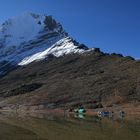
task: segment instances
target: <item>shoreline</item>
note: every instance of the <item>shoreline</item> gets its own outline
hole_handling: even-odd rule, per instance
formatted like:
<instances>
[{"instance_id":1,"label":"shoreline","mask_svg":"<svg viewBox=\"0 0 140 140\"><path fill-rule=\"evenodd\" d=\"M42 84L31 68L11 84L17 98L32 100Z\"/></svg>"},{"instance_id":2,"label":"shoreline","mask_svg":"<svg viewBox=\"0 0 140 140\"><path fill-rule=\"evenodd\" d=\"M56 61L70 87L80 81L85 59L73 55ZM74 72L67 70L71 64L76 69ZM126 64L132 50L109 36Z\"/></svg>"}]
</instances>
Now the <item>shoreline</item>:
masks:
<instances>
[{"instance_id":1,"label":"shoreline","mask_svg":"<svg viewBox=\"0 0 140 140\"><path fill-rule=\"evenodd\" d=\"M137 118L140 119L140 105L136 106L132 104L130 105L131 104L127 104L123 105L114 107L109 107L94 109L87 109L86 107L86 113L84 113L82 114L90 117L94 116L98 116L98 111L110 111L108 112L112 111L114 112L114 116L117 116L119 112L120 111L124 111L125 113L125 118L129 119L133 118ZM12 109L0 109L0 113L14 113L24 115L31 115L36 116L40 114L48 115L52 115L60 117L74 115L79 113L71 112L70 113L68 109L66 109L66 110L62 108L48 109L49 108L43 109L35 109L33 110L31 106L31 108L27 110L25 109L16 109L18 110Z\"/></svg>"}]
</instances>

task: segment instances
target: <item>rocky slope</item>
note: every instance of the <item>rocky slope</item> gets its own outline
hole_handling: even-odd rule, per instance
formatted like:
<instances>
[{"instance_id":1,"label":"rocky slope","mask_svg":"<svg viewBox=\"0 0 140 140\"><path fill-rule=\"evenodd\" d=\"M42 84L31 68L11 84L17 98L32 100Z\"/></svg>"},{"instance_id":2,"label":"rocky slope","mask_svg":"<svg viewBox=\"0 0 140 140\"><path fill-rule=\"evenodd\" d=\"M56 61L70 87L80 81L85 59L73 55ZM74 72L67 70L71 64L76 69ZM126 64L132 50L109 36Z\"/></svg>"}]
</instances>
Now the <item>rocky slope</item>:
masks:
<instances>
[{"instance_id":1,"label":"rocky slope","mask_svg":"<svg viewBox=\"0 0 140 140\"><path fill-rule=\"evenodd\" d=\"M77 106L81 104L89 108L98 108L102 107L115 106L123 104L127 104L132 103L139 104L140 100L140 62L134 60L130 57L123 57L120 55L113 54L111 55L102 53L98 50L94 50L83 54L72 54L57 58L49 58L48 61L41 61L27 65L28 66L21 67L11 72L6 76L0 79L0 93L1 97L0 106L4 109L9 108L18 109L29 109L33 110L35 109L56 108L60 107L65 108L69 108Z\"/></svg>"}]
</instances>

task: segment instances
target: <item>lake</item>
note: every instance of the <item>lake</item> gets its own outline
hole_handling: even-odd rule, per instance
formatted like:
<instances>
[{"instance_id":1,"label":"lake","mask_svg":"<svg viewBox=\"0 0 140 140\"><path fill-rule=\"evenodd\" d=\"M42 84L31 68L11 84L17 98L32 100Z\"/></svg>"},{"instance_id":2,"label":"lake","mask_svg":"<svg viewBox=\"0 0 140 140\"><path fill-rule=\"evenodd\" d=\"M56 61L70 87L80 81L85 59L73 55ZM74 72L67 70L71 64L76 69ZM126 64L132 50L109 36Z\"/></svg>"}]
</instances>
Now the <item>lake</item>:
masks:
<instances>
[{"instance_id":1,"label":"lake","mask_svg":"<svg viewBox=\"0 0 140 140\"><path fill-rule=\"evenodd\" d=\"M40 114L32 116L26 115L4 114L0 114L0 140L140 140L140 122L139 118L135 119L131 119L119 118L116 119L112 118L100 118L96 116L92 117L87 117L82 115L64 116L46 115Z\"/></svg>"}]
</instances>

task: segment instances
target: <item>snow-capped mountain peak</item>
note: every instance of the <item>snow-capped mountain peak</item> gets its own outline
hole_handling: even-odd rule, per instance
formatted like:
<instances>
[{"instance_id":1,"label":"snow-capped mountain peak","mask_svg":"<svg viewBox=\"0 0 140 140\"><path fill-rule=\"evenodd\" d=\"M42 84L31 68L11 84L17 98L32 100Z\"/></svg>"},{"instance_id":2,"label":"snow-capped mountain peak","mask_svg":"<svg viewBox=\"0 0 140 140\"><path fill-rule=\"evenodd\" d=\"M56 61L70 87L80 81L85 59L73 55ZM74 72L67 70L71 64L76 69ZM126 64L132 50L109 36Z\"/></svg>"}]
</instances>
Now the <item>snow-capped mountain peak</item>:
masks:
<instances>
[{"instance_id":1,"label":"snow-capped mountain peak","mask_svg":"<svg viewBox=\"0 0 140 140\"><path fill-rule=\"evenodd\" d=\"M78 43L69 37L68 35L64 30L61 24L52 18L52 16L41 15L28 12L26 12L21 15L10 19L9 19L0 26L0 64L1 68L4 67L5 66L5 62L11 63L15 65L26 65L34 61L43 59L47 57L47 56L51 54L57 57L61 56L65 54L74 53L80 53L84 52L87 48L88 47L79 47L79 43ZM4 62L4 66L3 67L3 62Z\"/></svg>"},{"instance_id":2,"label":"snow-capped mountain peak","mask_svg":"<svg viewBox=\"0 0 140 140\"><path fill-rule=\"evenodd\" d=\"M3 23L0 27L0 59L5 59L9 61L15 61L15 57L18 57L18 61L20 59L22 60L25 56L26 58L25 54L30 55L31 55L39 51L41 51L51 46L58 41L63 38L67 36L67 33L65 32L60 24L61 23L56 22L51 16L40 15L27 12L25 13L24 13L20 16L15 17L10 19Z\"/></svg>"},{"instance_id":3,"label":"snow-capped mountain peak","mask_svg":"<svg viewBox=\"0 0 140 140\"><path fill-rule=\"evenodd\" d=\"M15 17L8 20L5 23L4 22L0 28L0 46L4 45L4 46L10 46L10 48L14 46L18 46L21 44L27 43L27 42L37 38L42 32L47 32L48 34L54 32L54 31L60 33L63 31L61 30L60 32L60 27L62 30L62 26L54 20L51 16L39 15L27 12L19 16ZM5 51L7 48L5 47Z\"/></svg>"}]
</instances>

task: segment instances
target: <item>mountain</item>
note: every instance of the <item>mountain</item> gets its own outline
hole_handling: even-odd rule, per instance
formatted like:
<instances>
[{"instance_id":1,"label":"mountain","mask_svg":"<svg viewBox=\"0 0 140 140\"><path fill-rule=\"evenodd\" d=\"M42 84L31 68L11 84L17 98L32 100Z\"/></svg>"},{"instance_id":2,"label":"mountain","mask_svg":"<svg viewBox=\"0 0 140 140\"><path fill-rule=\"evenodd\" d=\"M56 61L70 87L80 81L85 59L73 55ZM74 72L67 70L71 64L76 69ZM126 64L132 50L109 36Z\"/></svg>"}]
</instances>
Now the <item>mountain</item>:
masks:
<instances>
[{"instance_id":1,"label":"mountain","mask_svg":"<svg viewBox=\"0 0 140 140\"><path fill-rule=\"evenodd\" d=\"M88 48L84 45L80 44L68 36L68 35L64 30L60 23L56 22L51 16L41 15L27 12L23 14L14 18L12 18L3 23L0 27L0 67L1 65L0 72L1 74L6 72L6 69L9 70L15 66L20 65L18 66L26 65L34 61L39 61L37 60L45 59L49 56L52 55L56 57L71 53L82 53L86 50L88 50Z\"/></svg>"},{"instance_id":2,"label":"mountain","mask_svg":"<svg viewBox=\"0 0 140 140\"><path fill-rule=\"evenodd\" d=\"M97 48L90 49L86 46L77 42L66 33L60 23L56 22L51 16L44 16L31 13L25 13L18 17L10 19L3 24L0 28L0 74L2 75L0 78L0 108L6 110L16 110L37 111L43 109L65 108L68 109L78 107L79 105L83 105L88 108L96 108L117 107L121 108L125 105L124 109L133 105L132 111L140 107L140 61L137 61L129 56L125 57L120 54L112 53L114 54L108 54L101 51Z\"/></svg>"},{"instance_id":3,"label":"mountain","mask_svg":"<svg viewBox=\"0 0 140 140\"><path fill-rule=\"evenodd\" d=\"M88 108L95 108L128 105L134 104L135 106L131 111L137 108L140 103L140 62L134 60L129 57L123 57L120 55L114 54L110 55L97 51L92 51L81 54L71 54L60 57L50 58L46 61L47 60L40 61L24 66L18 68L0 79L0 107L3 109L15 109L32 111L36 111L42 109L53 108L67 108L76 107L81 104ZM118 109L123 109L122 107L118 107Z\"/></svg>"}]
</instances>

